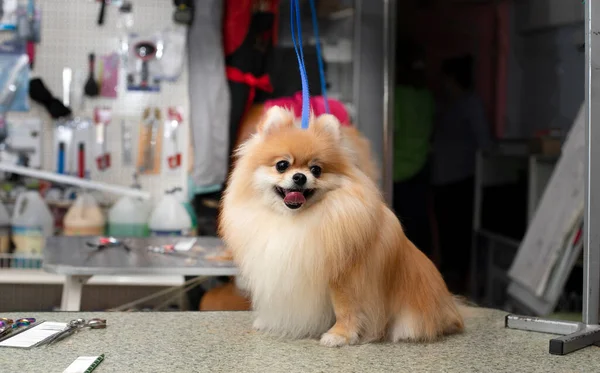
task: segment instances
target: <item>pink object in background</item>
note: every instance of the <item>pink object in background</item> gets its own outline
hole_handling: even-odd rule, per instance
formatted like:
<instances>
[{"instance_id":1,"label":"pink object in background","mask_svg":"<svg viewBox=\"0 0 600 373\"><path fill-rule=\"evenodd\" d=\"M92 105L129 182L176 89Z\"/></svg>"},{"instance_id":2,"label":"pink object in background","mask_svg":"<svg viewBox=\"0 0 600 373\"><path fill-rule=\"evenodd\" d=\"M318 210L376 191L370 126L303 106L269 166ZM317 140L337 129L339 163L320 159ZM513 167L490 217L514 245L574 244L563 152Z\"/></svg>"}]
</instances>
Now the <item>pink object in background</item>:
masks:
<instances>
[{"instance_id":1,"label":"pink object in background","mask_svg":"<svg viewBox=\"0 0 600 373\"><path fill-rule=\"evenodd\" d=\"M101 56L101 61L102 67L100 80L101 84L100 94L102 97L115 98L117 97L118 82L119 72L119 57L117 53L112 53L107 55Z\"/></svg>"},{"instance_id":2,"label":"pink object in background","mask_svg":"<svg viewBox=\"0 0 600 373\"><path fill-rule=\"evenodd\" d=\"M287 108L294 111L297 118L301 117L302 107L302 95L300 91L291 97L284 97L265 101L264 106L264 111L274 106L279 106ZM328 102L331 114L337 118L343 126L351 126L350 118L344 104L337 100L331 99L329 97ZM322 96L310 97L310 108L316 116L326 113L325 106L325 102Z\"/></svg>"}]
</instances>

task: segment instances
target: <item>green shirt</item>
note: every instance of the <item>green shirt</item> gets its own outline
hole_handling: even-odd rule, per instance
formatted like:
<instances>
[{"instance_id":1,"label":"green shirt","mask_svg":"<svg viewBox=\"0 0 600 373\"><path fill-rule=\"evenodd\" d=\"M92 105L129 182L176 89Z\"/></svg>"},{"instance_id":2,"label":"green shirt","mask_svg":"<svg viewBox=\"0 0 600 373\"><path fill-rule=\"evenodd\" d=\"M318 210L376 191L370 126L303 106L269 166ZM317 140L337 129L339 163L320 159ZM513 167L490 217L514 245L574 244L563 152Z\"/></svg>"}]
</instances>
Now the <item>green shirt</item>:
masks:
<instances>
[{"instance_id":1,"label":"green shirt","mask_svg":"<svg viewBox=\"0 0 600 373\"><path fill-rule=\"evenodd\" d=\"M401 85L396 87L395 100L394 152L393 166L394 170L393 178L395 182L407 180L419 172L425 164L430 150L430 138L435 110L435 105L433 97L427 89Z\"/></svg>"}]
</instances>

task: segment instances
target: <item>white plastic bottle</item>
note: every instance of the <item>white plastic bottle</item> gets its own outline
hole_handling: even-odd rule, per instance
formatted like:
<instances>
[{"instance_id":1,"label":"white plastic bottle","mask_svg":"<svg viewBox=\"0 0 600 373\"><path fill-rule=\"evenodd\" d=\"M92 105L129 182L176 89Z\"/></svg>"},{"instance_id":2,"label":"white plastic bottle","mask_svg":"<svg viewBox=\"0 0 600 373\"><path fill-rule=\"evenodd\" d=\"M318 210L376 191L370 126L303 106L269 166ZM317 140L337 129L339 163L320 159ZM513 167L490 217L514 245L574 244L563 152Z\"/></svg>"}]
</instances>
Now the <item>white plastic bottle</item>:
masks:
<instances>
[{"instance_id":1,"label":"white plastic bottle","mask_svg":"<svg viewBox=\"0 0 600 373\"><path fill-rule=\"evenodd\" d=\"M191 220L191 227L190 231L188 235L191 236L197 236L198 228L198 221L193 207L191 203L186 199L184 194L181 188L174 188L173 191L174 196L176 197L186 210Z\"/></svg>"},{"instance_id":2,"label":"white plastic bottle","mask_svg":"<svg viewBox=\"0 0 600 373\"><path fill-rule=\"evenodd\" d=\"M192 226L191 219L186 209L183 205L180 200L175 194L181 188L176 188L171 190L167 190L164 196L155 206L150 217L148 224L151 236L189 236Z\"/></svg>"},{"instance_id":3,"label":"white plastic bottle","mask_svg":"<svg viewBox=\"0 0 600 373\"><path fill-rule=\"evenodd\" d=\"M148 221L150 209L147 203L137 198L125 196L119 199L110 209L108 215L108 235L116 237L147 237L149 233L148 230Z\"/></svg>"},{"instance_id":4,"label":"white plastic bottle","mask_svg":"<svg viewBox=\"0 0 600 373\"><path fill-rule=\"evenodd\" d=\"M15 253L41 254L45 243L45 238L53 235L54 227L53 217L48 207L40 195L37 191L28 191L20 194L16 201L11 222L12 234L12 239L15 245Z\"/></svg>"},{"instance_id":5,"label":"white plastic bottle","mask_svg":"<svg viewBox=\"0 0 600 373\"><path fill-rule=\"evenodd\" d=\"M5 206L0 203L0 254L4 253L8 253L10 246L10 239L11 219L9 214Z\"/></svg>"}]
</instances>

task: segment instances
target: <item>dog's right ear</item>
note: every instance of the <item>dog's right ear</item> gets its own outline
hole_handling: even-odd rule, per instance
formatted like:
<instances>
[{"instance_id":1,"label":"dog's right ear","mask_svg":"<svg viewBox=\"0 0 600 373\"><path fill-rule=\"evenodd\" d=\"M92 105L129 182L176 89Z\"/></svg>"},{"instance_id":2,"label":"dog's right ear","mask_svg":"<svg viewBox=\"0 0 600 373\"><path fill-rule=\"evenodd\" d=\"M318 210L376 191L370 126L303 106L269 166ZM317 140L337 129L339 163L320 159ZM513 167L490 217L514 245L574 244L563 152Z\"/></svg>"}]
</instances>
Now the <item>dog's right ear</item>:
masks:
<instances>
[{"instance_id":1,"label":"dog's right ear","mask_svg":"<svg viewBox=\"0 0 600 373\"><path fill-rule=\"evenodd\" d=\"M313 121L314 125L316 125L316 130L324 131L333 137L338 142L341 138L341 125L338 119L334 115L328 114L322 114Z\"/></svg>"},{"instance_id":2,"label":"dog's right ear","mask_svg":"<svg viewBox=\"0 0 600 373\"><path fill-rule=\"evenodd\" d=\"M294 114L289 110L285 108L278 106L273 106L266 111L263 115L261 122L257 125L257 131L259 135L265 135L271 132L276 129L294 126Z\"/></svg>"}]
</instances>

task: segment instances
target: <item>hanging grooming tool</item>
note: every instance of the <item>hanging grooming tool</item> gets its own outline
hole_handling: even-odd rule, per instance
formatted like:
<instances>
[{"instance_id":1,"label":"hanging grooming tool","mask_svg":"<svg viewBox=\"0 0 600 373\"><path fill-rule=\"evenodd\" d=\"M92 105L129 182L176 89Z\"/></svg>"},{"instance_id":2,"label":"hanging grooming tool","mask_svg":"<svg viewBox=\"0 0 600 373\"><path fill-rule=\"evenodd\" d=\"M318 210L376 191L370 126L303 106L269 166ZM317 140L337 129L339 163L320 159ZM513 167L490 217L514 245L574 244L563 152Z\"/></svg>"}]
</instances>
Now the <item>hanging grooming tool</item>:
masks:
<instances>
[{"instance_id":1,"label":"hanging grooming tool","mask_svg":"<svg viewBox=\"0 0 600 373\"><path fill-rule=\"evenodd\" d=\"M54 130L54 141L53 146L56 150L57 162L57 167L56 172L59 174L74 174L75 170L73 166L74 162L72 153L74 150L72 147L74 132L70 122L60 122Z\"/></svg>"},{"instance_id":2,"label":"hanging grooming tool","mask_svg":"<svg viewBox=\"0 0 600 373\"><path fill-rule=\"evenodd\" d=\"M170 169L175 169L181 166L181 153L179 150L178 133L180 126L182 122L182 116L180 111L173 107L168 108L168 119L166 125L165 132L168 138L172 139L172 148L170 154L167 158L167 162Z\"/></svg>"},{"instance_id":3,"label":"hanging grooming tool","mask_svg":"<svg viewBox=\"0 0 600 373\"><path fill-rule=\"evenodd\" d=\"M6 120L6 116L18 90L18 80L22 70L28 66L29 58L25 55L21 55L17 60L11 71L10 71L4 87L0 93L0 144L4 144L5 140L8 135L8 130Z\"/></svg>"},{"instance_id":4,"label":"hanging grooming tool","mask_svg":"<svg viewBox=\"0 0 600 373\"><path fill-rule=\"evenodd\" d=\"M137 59L138 58L142 61L141 74L141 80L140 85L144 88L148 86L150 77L149 68L149 62L156 57L157 49L156 45L153 43L145 41L146 42L140 42L135 45L134 48Z\"/></svg>"},{"instance_id":5,"label":"hanging grooming tool","mask_svg":"<svg viewBox=\"0 0 600 373\"><path fill-rule=\"evenodd\" d=\"M81 178L85 178L86 173L85 164L85 144L83 143L79 143L78 148L78 154L77 152L78 158L78 177Z\"/></svg>"},{"instance_id":6,"label":"hanging grooming tool","mask_svg":"<svg viewBox=\"0 0 600 373\"><path fill-rule=\"evenodd\" d=\"M36 11L36 6L34 0L29 0L27 6L26 18L27 22L27 29L28 33L26 36L26 48L30 61L30 68L34 69L33 67L35 60L35 43L40 43L40 19L39 12Z\"/></svg>"},{"instance_id":7,"label":"hanging grooming tool","mask_svg":"<svg viewBox=\"0 0 600 373\"><path fill-rule=\"evenodd\" d=\"M65 144L64 142L60 142L58 148L57 174L65 174Z\"/></svg>"},{"instance_id":8,"label":"hanging grooming tool","mask_svg":"<svg viewBox=\"0 0 600 373\"><path fill-rule=\"evenodd\" d=\"M132 9L132 5L131 1L124 1L119 8L119 13L116 25L119 35L118 49L117 51L123 64L125 69L127 69L128 62L129 46L129 35L131 32L134 22L133 14Z\"/></svg>"},{"instance_id":9,"label":"hanging grooming tool","mask_svg":"<svg viewBox=\"0 0 600 373\"><path fill-rule=\"evenodd\" d=\"M45 85L42 80L38 78L30 79L29 88L29 92L30 98L44 106L52 118L55 119L71 115L71 110L62 103L59 99L55 98Z\"/></svg>"},{"instance_id":10,"label":"hanging grooming tool","mask_svg":"<svg viewBox=\"0 0 600 373\"><path fill-rule=\"evenodd\" d=\"M0 94L0 105L4 108L8 109L17 91L18 87L18 79L21 72L27 65L29 61L28 55L21 55L16 61L16 62L8 74L8 78Z\"/></svg>"},{"instance_id":11,"label":"hanging grooming tool","mask_svg":"<svg viewBox=\"0 0 600 373\"><path fill-rule=\"evenodd\" d=\"M132 137L131 130L130 126L126 124L125 120L121 120L122 150L122 162L123 166L129 166L133 164L132 155Z\"/></svg>"},{"instance_id":12,"label":"hanging grooming tool","mask_svg":"<svg viewBox=\"0 0 600 373\"><path fill-rule=\"evenodd\" d=\"M142 121L140 125L140 132L139 139L137 168L141 174L156 174L160 172L160 168L161 140L161 136L159 136L161 127L161 111L157 108L146 108L144 111Z\"/></svg>"},{"instance_id":13,"label":"hanging grooming tool","mask_svg":"<svg viewBox=\"0 0 600 373\"><path fill-rule=\"evenodd\" d=\"M73 74L72 69L68 68L64 68L63 71L63 104L66 108L70 106L70 90L72 82Z\"/></svg>"},{"instance_id":14,"label":"hanging grooming tool","mask_svg":"<svg viewBox=\"0 0 600 373\"><path fill-rule=\"evenodd\" d=\"M89 60L89 73L88 78L85 84L84 91L87 96L92 97L98 96L99 92L99 87L97 82L94 77L95 65L95 53L90 53L88 58Z\"/></svg>"},{"instance_id":15,"label":"hanging grooming tool","mask_svg":"<svg viewBox=\"0 0 600 373\"><path fill-rule=\"evenodd\" d=\"M57 121L54 131L54 146L56 150L57 158L57 168L56 172L59 174L68 174L74 172L73 167L68 167L73 161L73 157L70 153L74 150L71 145L73 138L73 120L65 118ZM62 83L63 87L62 98L63 104L65 108L69 108L71 101L71 87L73 76L73 71L69 68L64 68L62 75Z\"/></svg>"},{"instance_id":16,"label":"hanging grooming tool","mask_svg":"<svg viewBox=\"0 0 600 373\"><path fill-rule=\"evenodd\" d=\"M161 74L162 72L161 61L165 51L164 36L164 31L157 31L152 33L142 34L128 33L126 41L127 49L126 65L127 89L131 91L156 92L160 91Z\"/></svg>"},{"instance_id":17,"label":"hanging grooming tool","mask_svg":"<svg viewBox=\"0 0 600 373\"><path fill-rule=\"evenodd\" d=\"M159 122L158 122L160 114L156 112L159 110L155 108L155 112L150 123L151 129L151 133L149 145L148 150L148 154L149 166L151 167L155 161L157 140L158 136Z\"/></svg>"},{"instance_id":18,"label":"hanging grooming tool","mask_svg":"<svg viewBox=\"0 0 600 373\"><path fill-rule=\"evenodd\" d=\"M101 68L102 68L100 76L100 94L102 97L115 98L117 97L118 86L119 70L119 55L116 53L111 53L111 54L100 56Z\"/></svg>"},{"instance_id":19,"label":"hanging grooming tool","mask_svg":"<svg viewBox=\"0 0 600 373\"><path fill-rule=\"evenodd\" d=\"M104 23L104 21L106 5L107 0L100 0L101 2L98 18L97 24L101 27Z\"/></svg>"},{"instance_id":20,"label":"hanging grooming tool","mask_svg":"<svg viewBox=\"0 0 600 373\"><path fill-rule=\"evenodd\" d=\"M111 112L109 108L96 108L94 111L94 120L96 128L96 144L100 146L99 153L100 153L96 159L97 166L99 170L103 171L110 167L110 154L107 150L107 127L111 120Z\"/></svg>"}]
</instances>

